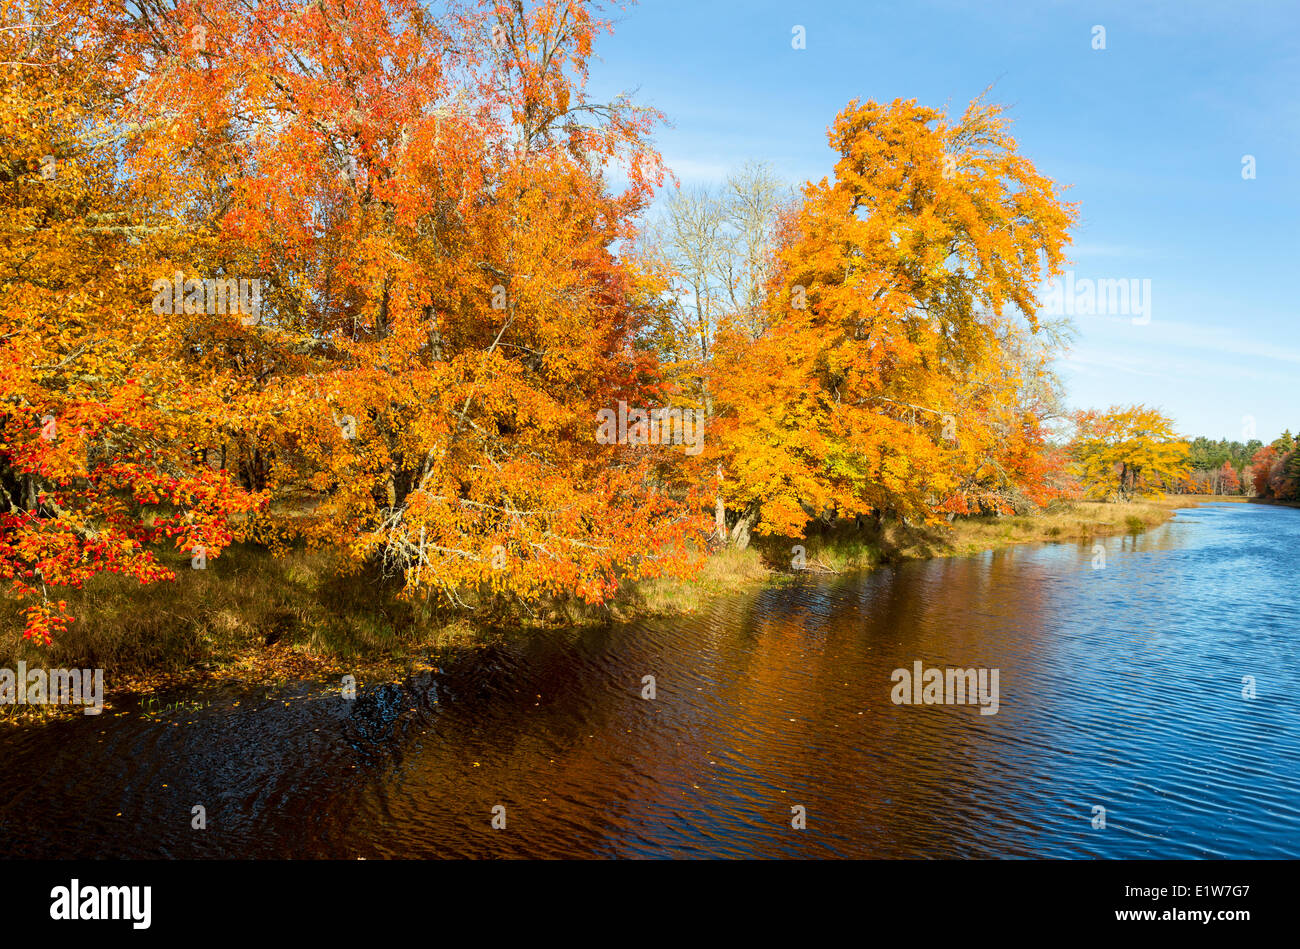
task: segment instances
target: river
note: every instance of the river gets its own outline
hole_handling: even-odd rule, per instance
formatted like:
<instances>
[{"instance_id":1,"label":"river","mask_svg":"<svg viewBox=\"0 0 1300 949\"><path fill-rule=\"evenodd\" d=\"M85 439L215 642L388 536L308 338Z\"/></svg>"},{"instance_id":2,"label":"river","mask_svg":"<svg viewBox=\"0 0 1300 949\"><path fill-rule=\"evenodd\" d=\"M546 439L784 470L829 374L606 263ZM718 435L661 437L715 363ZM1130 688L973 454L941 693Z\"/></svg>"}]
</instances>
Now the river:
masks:
<instances>
[{"instance_id":1,"label":"river","mask_svg":"<svg viewBox=\"0 0 1300 949\"><path fill-rule=\"evenodd\" d=\"M544 857L1233 858L1300 857L1300 509L1219 503L1189 510L1149 533L1101 539L1104 563L1091 542L1027 545L970 557L914 562L851 576L801 578L791 585L721 596L695 616L505 638L401 685L362 685L355 702L308 682L274 690L215 685L158 696L146 710L140 698L116 696L106 713L0 731L0 854L13 857L538 858ZM970 704L894 704L892 673L922 667L998 670L997 714ZM203 806L207 827L195 830L194 806ZM645 675L654 677L654 698L643 697Z\"/></svg>"}]
</instances>

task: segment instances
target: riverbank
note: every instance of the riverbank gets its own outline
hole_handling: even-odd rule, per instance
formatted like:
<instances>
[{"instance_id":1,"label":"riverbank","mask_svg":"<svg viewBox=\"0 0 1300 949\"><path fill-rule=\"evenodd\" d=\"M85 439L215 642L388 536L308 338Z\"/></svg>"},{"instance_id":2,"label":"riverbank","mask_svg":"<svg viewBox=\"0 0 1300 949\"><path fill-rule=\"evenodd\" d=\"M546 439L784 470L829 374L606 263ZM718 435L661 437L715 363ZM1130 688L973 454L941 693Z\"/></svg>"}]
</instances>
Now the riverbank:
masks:
<instances>
[{"instance_id":1,"label":"riverbank","mask_svg":"<svg viewBox=\"0 0 1300 949\"><path fill-rule=\"evenodd\" d=\"M487 645L506 630L542 626L583 626L652 615L689 614L720 594L758 585L792 582L802 572L841 573L909 560L966 555L1022 543L1087 540L1095 536L1143 531L1168 521L1177 509L1228 498L1169 496L1132 503L1072 502L1026 516L964 518L938 527L891 522L878 529L846 522L804 538L759 538L748 551L724 550L706 558L699 573L690 580L651 579L629 584L612 602L599 608L563 601L530 615L501 614L454 617L400 598L395 584L378 577L340 573L340 563L327 551L292 551L279 558L260 548L236 545L199 572L176 557L176 581L142 587L120 576L104 576L65 596L77 621L48 648L22 641L16 605L9 602L0 644L0 668L14 668L20 659L32 666L105 669L111 692L148 692L214 677L266 683L297 679L335 679L349 673L361 682L392 681L436 665L450 654Z\"/></svg>"},{"instance_id":2,"label":"riverbank","mask_svg":"<svg viewBox=\"0 0 1300 949\"><path fill-rule=\"evenodd\" d=\"M1281 500L1261 498L1242 498L1241 500L1246 501L1250 503L1295 508L1300 508L1300 501Z\"/></svg>"}]
</instances>

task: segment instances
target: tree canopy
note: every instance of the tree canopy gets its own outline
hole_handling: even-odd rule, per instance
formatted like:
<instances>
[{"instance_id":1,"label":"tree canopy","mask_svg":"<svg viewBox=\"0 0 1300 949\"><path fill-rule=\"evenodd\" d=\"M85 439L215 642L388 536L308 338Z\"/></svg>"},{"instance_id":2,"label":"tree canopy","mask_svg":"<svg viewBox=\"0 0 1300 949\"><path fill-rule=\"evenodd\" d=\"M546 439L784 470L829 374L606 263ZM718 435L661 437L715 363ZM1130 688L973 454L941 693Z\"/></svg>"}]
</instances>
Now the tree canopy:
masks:
<instances>
[{"instance_id":1,"label":"tree canopy","mask_svg":"<svg viewBox=\"0 0 1300 949\"><path fill-rule=\"evenodd\" d=\"M628 578L691 572L709 549L762 534L800 536L814 519L868 515L936 522L967 514L1020 512L1078 492L1127 498L1173 484L1188 455L1164 416L1140 406L1078 415L1076 441L1062 444L1063 394L1052 368L1070 327L1039 317L1038 288L1061 270L1078 209L1019 150L1004 108L978 99L955 116L911 101L850 101L827 130L837 158L827 178L789 190L762 164L745 165L719 190L677 190L651 142L664 117L624 96L599 100L587 90L588 66L609 23L585 0L486 2L437 10L413 0L177 4L0 0L5 9L0 134L0 273L0 571L28 606L28 636L45 642L71 619L57 591L110 571L165 582L180 555L201 567L235 542L334 549L354 569L375 569L450 607L570 596L600 604ZM1196 461L1238 467L1250 450L1197 448ZM1295 483L1293 445L1275 489Z\"/></svg>"}]
</instances>

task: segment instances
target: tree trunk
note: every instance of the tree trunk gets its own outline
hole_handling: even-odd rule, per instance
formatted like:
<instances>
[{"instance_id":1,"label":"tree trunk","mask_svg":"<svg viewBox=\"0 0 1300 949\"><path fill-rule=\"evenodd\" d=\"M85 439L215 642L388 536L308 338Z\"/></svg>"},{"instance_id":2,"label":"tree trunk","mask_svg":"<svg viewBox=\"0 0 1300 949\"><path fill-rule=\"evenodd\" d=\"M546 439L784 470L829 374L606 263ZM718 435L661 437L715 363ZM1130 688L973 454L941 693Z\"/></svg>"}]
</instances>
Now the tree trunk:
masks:
<instances>
[{"instance_id":1,"label":"tree trunk","mask_svg":"<svg viewBox=\"0 0 1300 949\"><path fill-rule=\"evenodd\" d=\"M744 550L748 547L751 537L750 532L758 517L759 508L756 503L739 516L731 532L731 542L739 550Z\"/></svg>"}]
</instances>

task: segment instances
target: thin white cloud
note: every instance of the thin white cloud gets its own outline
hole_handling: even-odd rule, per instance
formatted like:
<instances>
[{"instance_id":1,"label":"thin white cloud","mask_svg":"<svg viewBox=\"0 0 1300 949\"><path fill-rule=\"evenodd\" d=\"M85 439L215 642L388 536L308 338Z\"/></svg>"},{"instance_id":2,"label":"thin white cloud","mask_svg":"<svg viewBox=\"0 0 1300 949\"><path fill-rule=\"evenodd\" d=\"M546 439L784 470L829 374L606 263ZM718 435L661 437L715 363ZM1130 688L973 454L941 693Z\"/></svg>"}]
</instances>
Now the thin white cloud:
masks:
<instances>
[{"instance_id":1,"label":"thin white cloud","mask_svg":"<svg viewBox=\"0 0 1300 949\"><path fill-rule=\"evenodd\" d=\"M1086 347L1082 347L1071 351L1070 355L1061 360L1062 366L1088 372L1098 369L1172 381L1177 378L1164 372L1152 371L1152 361L1137 355L1118 355L1110 350L1103 351Z\"/></svg>"},{"instance_id":2,"label":"thin white cloud","mask_svg":"<svg viewBox=\"0 0 1300 949\"><path fill-rule=\"evenodd\" d=\"M1241 325L1218 327L1153 317L1148 324L1134 325L1130 318L1103 316L1085 316L1075 318L1082 336L1095 341L1102 337L1130 346L1160 352L1179 349L1214 353L1218 362L1226 354L1261 360L1300 364L1300 350L1250 337L1240 330Z\"/></svg>"}]
</instances>

